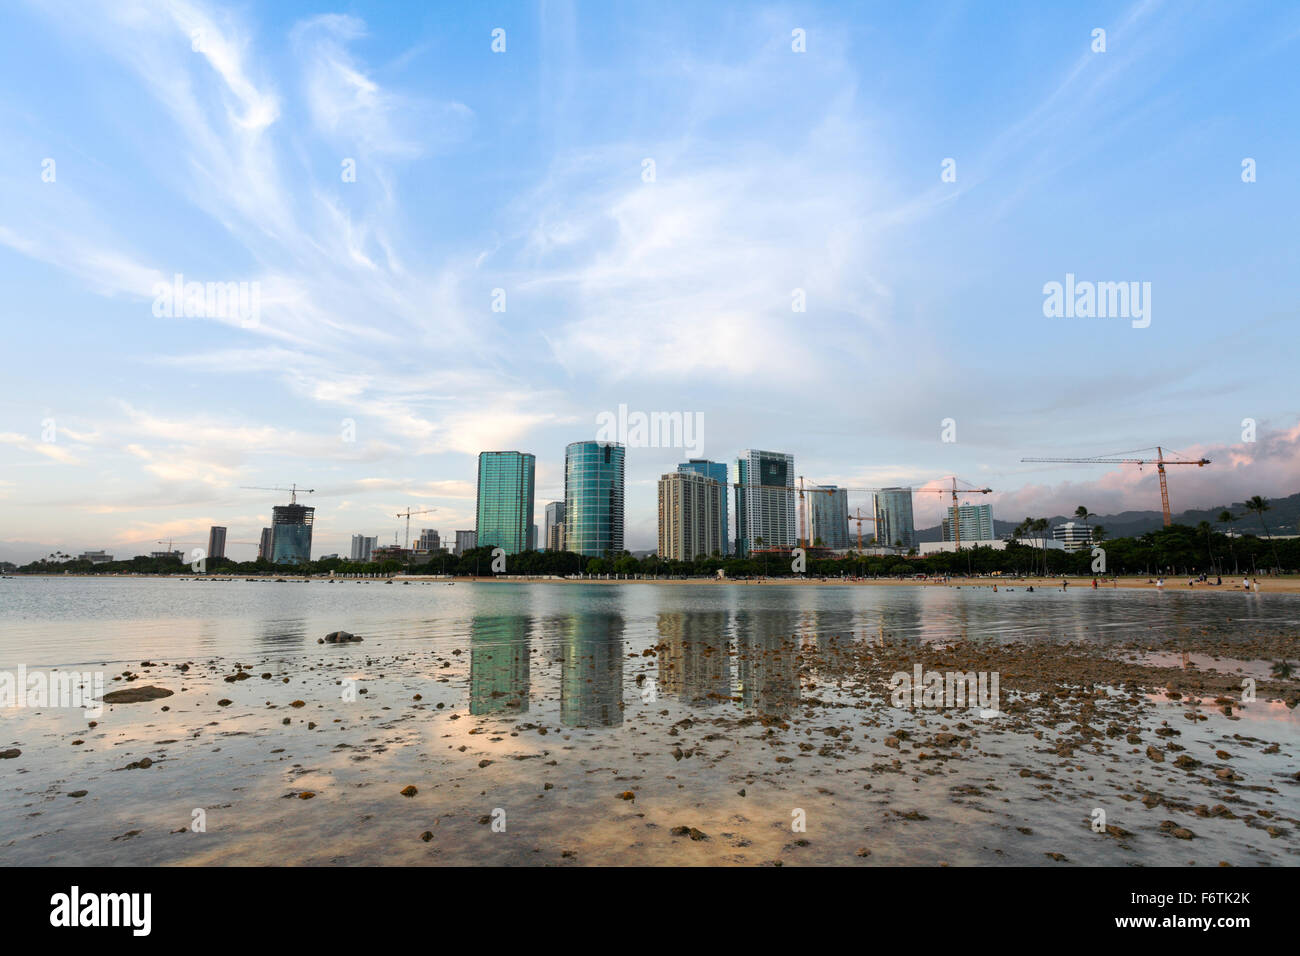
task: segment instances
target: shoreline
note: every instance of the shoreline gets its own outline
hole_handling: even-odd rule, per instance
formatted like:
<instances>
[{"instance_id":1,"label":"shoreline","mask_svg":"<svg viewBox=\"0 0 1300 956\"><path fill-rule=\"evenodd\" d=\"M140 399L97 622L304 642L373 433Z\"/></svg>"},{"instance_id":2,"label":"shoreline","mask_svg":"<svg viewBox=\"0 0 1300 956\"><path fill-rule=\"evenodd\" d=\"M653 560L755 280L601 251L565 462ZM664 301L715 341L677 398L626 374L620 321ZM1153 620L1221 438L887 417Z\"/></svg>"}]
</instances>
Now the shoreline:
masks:
<instances>
[{"instance_id":1,"label":"shoreline","mask_svg":"<svg viewBox=\"0 0 1300 956\"><path fill-rule=\"evenodd\" d=\"M1068 581L1070 588L1092 591L1092 577L1000 577L907 579L883 578L803 578L790 576L755 578L648 578L568 577L520 575L457 577L438 575L397 575L390 578L358 578L280 574L272 576L182 574L174 575L144 574L42 574L6 574L0 580L60 578L121 580L167 580L213 582L240 581L264 583L363 583L520 584L664 584L716 586L881 586L892 587L995 588L999 590L1020 591L1032 586L1037 590L1059 590L1062 580ZM1224 577L1221 585L1196 581L1190 589L1186 578L1166 578L1164 588L1157 587L1155 579L1137 574L1115 578L1097 578L1097 590L1156 590L1246 594L1241 584L1241 576ZM1300 594L1300 575L1258 578L1259 593Z\"/></svg>"}]
</instances>

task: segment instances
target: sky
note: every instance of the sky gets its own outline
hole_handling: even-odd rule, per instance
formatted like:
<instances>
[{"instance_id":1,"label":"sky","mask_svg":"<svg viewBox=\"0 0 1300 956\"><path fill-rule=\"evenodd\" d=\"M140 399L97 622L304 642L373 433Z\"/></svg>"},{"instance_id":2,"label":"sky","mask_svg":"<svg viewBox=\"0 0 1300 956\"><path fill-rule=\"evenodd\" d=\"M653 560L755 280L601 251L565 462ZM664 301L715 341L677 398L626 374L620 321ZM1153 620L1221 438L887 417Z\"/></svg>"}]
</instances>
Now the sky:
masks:
<instances>
[{"instance_id":1,"label":"sky","mask_svg":"<svg viewBox=\"0 0 1300 956\"><path fill-rule=\"evenodd\" d=\"M1300 169L1300 7L1290 3L724 3L225 4L164 0L9 2L0 39L0 560L103 548L122 558L159 547L204 548L210 524L229 527L229 555L248 560L282 493L244 487L300 485L317 510L313 554L346 553L352 533L401 538L399 511L430 509L411 528L472 529L477 452L513 448L537 455L537 513L563 494L564 445L596 437L602 414L680 412L698 425L691 447L629 447L626 547L655 547L657 477L690 456L733 462L748 447L788 452L809 482L855 487L926 484L949 474L989 488L996 518L1159 508L1153 469L1021 463L1021 457L1085 457L1158 445L1214 464L1169 470L1173 510L1300 492L1300 390L1296 390ZM1139 284L1147 317L1045 315L1046 285L1078 281ZM166 295L176 282L243 289L242 305ZM941 495L917 495L917 527L938 523Z\"/></svg>"}]
</instances>

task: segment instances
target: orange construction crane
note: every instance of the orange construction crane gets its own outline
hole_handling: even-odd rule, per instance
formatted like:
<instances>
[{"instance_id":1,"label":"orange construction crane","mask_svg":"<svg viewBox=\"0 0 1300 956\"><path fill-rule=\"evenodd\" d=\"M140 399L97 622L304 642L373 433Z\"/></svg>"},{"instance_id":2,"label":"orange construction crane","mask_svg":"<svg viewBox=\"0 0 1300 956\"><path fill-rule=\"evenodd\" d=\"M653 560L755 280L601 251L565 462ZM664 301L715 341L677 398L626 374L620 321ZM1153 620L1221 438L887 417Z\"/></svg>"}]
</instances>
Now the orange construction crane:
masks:
<instances>
[{"instance_id":1,"label":"orange construction crane","mask_svg":"<svg viewBox=\"0 0 1300 956\"><path fill-rule=\"evenodd\" d=\"M857 523L857 540L859 553L863 551L862 538L862 522L866 520L876 524L876 518L873 516L866 516L861 513L861 508L859 507L854 514L848 516L849 520Z\"/></svg>"},{"instance_id":2,"label":"orange construction crane","mask_svg":"<svg viewBox=\"0 0 1300 956\"><path fill-rule=\"evenodd\" d=\"M1165 469L1167 465L1194 465L1202 467L1211 463L1211 459L1173 459L1164 457L1162 446L1153 446L1157 453L1155 458L1096 457L1078 458L1022 458L1021 462L1064 463L1103 463L1136 464L1142 466L1153 463L1157 465L1162 503L1164 527L1171 526L1171 513ZM1117 453L1121 455L1151 450L1149 447L1128 452Z\"/></svg>"},{"instance_id":3,"label":"orange construction crane","mask_svg":"<svg viewBox=\"0 0 1300 956\"><path fill-rule=\"evenodd\" d=\"M810 487L805 489L804 479L801 475L799 479L800 519L800 542L806 547L804 515L804 491L829 493L838 490L859 493L872 493L895 490L906 490L924 493L952 494L953 531L956 548L960 550L959 495L968 494L987 494L992 492L992 488L958 488L956 483L960 480L955 476L947 476L941 480L951 481L951 488L923 486L909 487L905 489L884 488L842 487L831 488L821 487ZM860 520L874 520L863 517L859 520L859 550L861 550L860 536L861 526Z\"/></svg>"}]
</instances>

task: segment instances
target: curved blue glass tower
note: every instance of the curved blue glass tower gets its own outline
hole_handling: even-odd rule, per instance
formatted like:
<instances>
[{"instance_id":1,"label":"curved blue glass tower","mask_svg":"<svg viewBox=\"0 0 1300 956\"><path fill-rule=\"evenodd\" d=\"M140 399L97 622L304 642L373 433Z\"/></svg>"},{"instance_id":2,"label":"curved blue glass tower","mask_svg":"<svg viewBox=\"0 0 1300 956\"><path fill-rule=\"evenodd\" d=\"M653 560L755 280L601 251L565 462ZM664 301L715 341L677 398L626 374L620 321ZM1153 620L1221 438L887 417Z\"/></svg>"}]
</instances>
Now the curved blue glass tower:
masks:
<instances>
[{"instance_id":1,"label":"curved blue glass tower","mask_svg":"<svg viewBox=\"0 0 1300 956\"><path fill-rule=\"evenodd\" d=\"M584 441L569 444L566 448L565 491L565 547L567 551L594 557L622 553L624 547L625 446L612 442Z\"/></svg>"}]
</instances>

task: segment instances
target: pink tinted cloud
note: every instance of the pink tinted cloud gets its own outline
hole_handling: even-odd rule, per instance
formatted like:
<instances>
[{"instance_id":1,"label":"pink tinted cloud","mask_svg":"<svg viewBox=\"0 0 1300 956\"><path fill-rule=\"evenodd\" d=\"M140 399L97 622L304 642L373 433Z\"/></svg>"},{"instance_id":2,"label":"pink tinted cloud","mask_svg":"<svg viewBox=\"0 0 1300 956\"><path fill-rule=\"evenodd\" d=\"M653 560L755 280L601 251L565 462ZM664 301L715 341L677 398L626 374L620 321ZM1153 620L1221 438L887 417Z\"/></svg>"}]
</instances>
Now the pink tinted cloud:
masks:
<instances>
[{"instance_id":1,"label":"pink tinted cloud","mask_svg":"<svg viewBox=\"0 0 1300 956\"><path fill-rule=\"evenodd\" d=\"M1300 422L1290 428L1267 431L1260 427L1255 443L1196 445L1179 450L1185 458L1209 458L1212 463L1206 466L1180 465L1166 468L1172 512L1227 506L1256 494L1269 498L1285 497L1300 491ZM1154 465L1060 466L1064 470L1095 468L1099 472L1095 480L1069 480L1054 484L1027 484L1012 492L990 495L997 519L1015 521L1027 515L1040 516L1072 513L1081 503L1097 514L1112 514L1128 511L1159 511L1161 504L1157 471ZM973 501L983 500L981 496L971 496L962 500ZM923 512L918 501L918 525ZM938 503L931 507L938 514Z\"/></svg>"}]
</instances>

